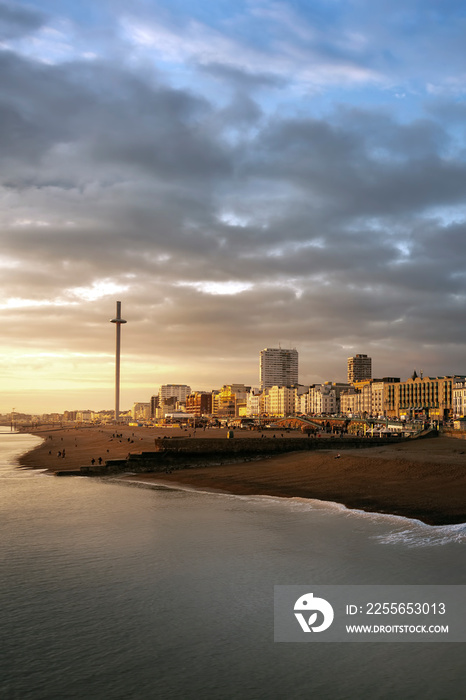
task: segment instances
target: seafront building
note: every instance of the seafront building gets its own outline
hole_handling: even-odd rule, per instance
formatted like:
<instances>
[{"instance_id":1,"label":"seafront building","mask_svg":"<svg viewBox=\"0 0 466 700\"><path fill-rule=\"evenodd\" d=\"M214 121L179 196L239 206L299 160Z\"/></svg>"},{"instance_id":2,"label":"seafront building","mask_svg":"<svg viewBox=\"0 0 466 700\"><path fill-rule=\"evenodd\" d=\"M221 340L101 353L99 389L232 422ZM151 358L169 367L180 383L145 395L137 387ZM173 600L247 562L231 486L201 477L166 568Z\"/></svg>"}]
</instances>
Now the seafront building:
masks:
<instances>
[{"instance_id":1,"label":"seafront building","mask_svg":"<svg viewBox=\"0 0 466 700\"><path fill-rule=\"evenodd\" d=\"M177 401L181 403L185 403L187 397L191 392L191 387L187 385L181 384L166 384L160 386L159 391L159 399L160 403L166 402L167 399L172 398L176 398Z\"/></svg>"},{"instance_id":2,"label":"seafront building","mask_svg":"<svg viewBox=\"0 0 466 700\"><path fill-rule=\"evenodd\" d=\"M354 356L347 359L347 376L349 385L350 384L361 381L372 379L372 359L365 354L357 354Z\"/></svg>"},{"instance_id":3,"label":"seafront building","mask_svg":"<svg viewBox=\"0 0 466 700\"><path fill-rule=\"evenodd\" d=\"M193 392L186 397L186 409L187 413L193 414L196 418L200 418L202 416L212 415L212 399L213 397L212 392Z\"/></svg>"},{"instance_id":4,"label":"seafront building","mask_svg":"<svg viewBox=\"0 0 466 700\"><path fill-rule=\"evenodd\" d=\"M340 400L340 412L345 415L356 415L362 417L370 416L379 417L386 415L386 397L390 387L400 382L400 378L388 377L381 379L374 379L355 382L341 393Z\"/></svg>"},{"instance_id":5,"label":"seafront building","mask_svg":"<svg viewBox=\"0 0 466 700\"><path fill-rule=\"evenodd\" d=\"M448 420L452 418L456 409L462 410L465 404L459 405L461 387L466 380L466 376L460 375L437 377L428 377L418 376L415 371L411 378L406 381L395 384L388 384L386 388L384 405L385 415L404 419L423 418L439 421ZM456 405L454 408L454 386L456 393Z\"/></svg>"},{"instance_id":6,"label":"seafront building","mask_svg":"<svg viewBox=\"0 0 466 700\"><path fill-rule=\"evenodd\" d=\"M263 392L262 413L264 415L280 417L291 415L295 413L295 390L292 388L284 386L274 386L267 389Z\"/></svg>"},{"instance_id":7,"label":"seafront building","mask_svg":"<svg viewBox=\"0 0 466 700\"><path fill-rule=\"evenodd\" d=\"M134 403L132 408L131 415L134 420L149 420L151 416L151 406L150 402L145 403L141 402L137 402L139 403Z\"/></svg>"},{"instance_id":8,"label":"seafront building","mask_svg":"<svg viewBox=\"0 0 466 700\"><path fill-rule=\"evenodd\" d=\"M466 411L466 377L455 377L453 384L453 418L461 418L465 417Z\"/></svg>"},{"instance_id":9,"label":"seafront building","mask_svg":"<svg viewBox=\"0 0 466 700\"><path fill-rule=\"evenodd\" d=\"M221 418L235 417L241 415L246 415L247 399L252 387L241 384L231 384L229 385L224 385L218 394L216 394L213 403L213 407L214 415Z\"/></svg>"},{"instance_id":10,"label":"seafront building","mask_svg":"<svg viewBox=\"0 0 466 700\"><path fill-rule=\"evenodd\" d=\"M260 386L262 390L277 386L282 386L291 387L298 384L298 351L295 349L271 348L266 348L260 352Z\"/></svg>"},{"instance_id":11,"label":"seafront building","mask_svg":"<svg viewBox=\"0 0 466 700\"><path fill-rule=\"evenodd\" d=\"M295 401L295 412L307 415L322 414L334 414L339 412L339 398L342 390L349 388L349 385L327 381L322 384L314 384L308 387L299 387L296 392Z\"/></svg>"},{"instance_id":12,"label":"seafront building","mask_svg":"<svg viewBox=\"0 0 466 700\"><path fill-rule=\"evenodd\" d=\"M246 401L246 416L252 418L256 418L260 417L261 413L261 400L262 394L259 389L253 388L248 394Z\"/></svg>"},{"instance_id":13,"label":"seafront building","mask_svg":"<svg viewBox=\"0 0 466 700\"><path fill-rule=\"evenodd\" d=\"M159 396L157 395L152 395L150 401L150 415L151 419L155 419L157 414L157 410L159 406Z\"/></svg>"},{"instance_id":14,"label":"seafront building","mask_svg":"<svg viewBox=\"0 0 466 700\"><path fill-rule=\"evenodd\" d=\"M188 384L161 384L158 394L152 396L149 403L135 403L125 418L146 421L180 416L197 418L212 418L223 422L246 417L255 419L287 417L293 415L342 415L347 417L413 419L436 422L448 421L466 417L466 375L454 375L431 377L418 376L416 372L404 382L397 377L372 378L372 358L364 354L357 354L348 359L348 382L326 382L307 385L298 384L298 353L296 349L266 348L260 352L260 388L252 388L241 383L224 384L220 389L193 392ZM65 419L87 422L107 422L107 412L65 411ZM51 420L60 420L59 414L51 414Z\"/></svg>"}]
</instances>

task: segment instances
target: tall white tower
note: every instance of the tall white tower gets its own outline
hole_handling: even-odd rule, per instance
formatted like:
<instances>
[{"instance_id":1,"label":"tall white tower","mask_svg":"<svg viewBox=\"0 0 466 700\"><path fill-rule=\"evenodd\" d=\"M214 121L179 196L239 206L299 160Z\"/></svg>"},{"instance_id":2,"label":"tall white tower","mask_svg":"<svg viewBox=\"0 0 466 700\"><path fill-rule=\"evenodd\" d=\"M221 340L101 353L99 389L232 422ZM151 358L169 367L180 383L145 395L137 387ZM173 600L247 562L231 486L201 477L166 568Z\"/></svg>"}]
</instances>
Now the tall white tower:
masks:
<instances>
[{"instance_id":1,"label":"tall white tower","mask_svg":"<svg viewBox=\"0 0 466 700\"><path fill-rule=\"evenodd\" d=\"M121 301L116 301L116 317L110 321L116 324L116 349L115 372L115 421L118 421L119 415L120 385L120 353L121 331L121 324L125 324L127 321L121 318Z\"/></svg>"}]
</instances>

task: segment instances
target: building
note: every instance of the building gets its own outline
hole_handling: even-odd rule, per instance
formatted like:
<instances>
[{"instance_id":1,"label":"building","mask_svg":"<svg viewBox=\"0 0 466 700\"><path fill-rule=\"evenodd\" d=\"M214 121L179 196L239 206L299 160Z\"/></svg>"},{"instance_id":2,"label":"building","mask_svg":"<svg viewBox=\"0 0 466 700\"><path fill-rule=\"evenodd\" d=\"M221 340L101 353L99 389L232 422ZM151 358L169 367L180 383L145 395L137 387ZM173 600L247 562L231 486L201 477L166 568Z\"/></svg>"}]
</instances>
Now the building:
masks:
<instances>
[{"instance_id":1,"label":"building","mask_svg":"<svg viewBox=\"0 0 466 700\"><path fill-rule=\"evenodd\" d=\"M337 397L336 393L330 382L315 385L309 388L309 413L318 415L325 414L333 414L338 412Z\"/></svg>"},{"instance_id":2,"label":"building","mask_svg":"<svg viewBox=\"0 0 466 700\"><path fill-rule=\"evenodd\" d=\"M248 395L252 387L241 384L233 384L231 385L224 385L217 395L213 396L212 403L212 411L217 417L229 418L238 416L243 408L245 414Z\"/></svg>"},{"instance_id":3,"label":"building","mask_svg":"<svg viewBox=\"0 0 466 700\"><path fill-rule=\"evenodd\" d=\"M152 395L150 401L150 416L153 420L157 415L157 410L159 406L159 396L157 395Z\"/></svg>"},{"instance_id":4,"label":"building","mask_svg":"<svg viewBox=\"0 0 466 700\"><path fill-rule=\"evenodd\" d=\"M307 413L303 409L303 404L306 408L306 398L309 394L310 385L296 385L294 388L294 414Z\"/></svg>"},{"instance_id":5,"label":"building","mask_svg":"<svg viewBox=\"0 0 466 700\"><path fill-rule=\"evenodd\" d=\"M460 392L460 383L466 379L464 376L420 377L414 372L413 376L406 381L395 384L388 384L385 388L385 415L396 417L408 420L413 418L428 419L439 421L447 420L451 418L455 409L453 400L454 386L458 387L456 391ZM460 408L458 404L458 394L456 394L457 400L456 409Z\"/></svg>"},{"instance_id":6,"label":"building","mask_svg":"<svg viewBox=\"0 0 466 700\"><path fill-rule=\"evenodd\" d=\"M400 382L400 378L388 377L380 379L365 380L353 383L353 385L342 393L340 403L342 413L357 415L361 417L379 417L390 415L387 411L387 407L391 400L392 404L395 390L394 385Z\"/></svg>"},{"instance_id":7,"label":"building","mask_svg":"<svg viewBox=\"0 0 466 700\"><path fill-rule=\"evenodd\" d=\"M193 414L197 418L206 415L212 415L212 393L202 392L195 392L187 396L186 401L186 412Z\"/></svg>"},{"instance_id":8,"label":"building","mask_svg":"<svg viewBox=\"0 0 466 700\"><path fill-rule=\"evenodd\" d=\"M76 421L76 419L77 411L64 411L64 421L72 422Z\"/></svg>"},{"instance_id":9,"label":"building","mask_svg":"<svg viewBox=\"0 0 466 700\"><path fill-rule=\"evenodd\" d=\"M173 384L168 384L166 385L161 385L159 389L159 399L160 403L164 403L168 399L174 397L180 403L185 403L187 397L191 392L191 387L187 385Z\"/></svg>"},{"instance_id":10,"label":"building","mask_svg":"<svg viewBox=\"0 0 466 700\"><path fill-rule=\"evenodd\" d=\"M134 420L149 420L150 416L151 404L144 402L138 402L133 404L131 415Z\"/></svg>"},{"instance_id":11,"label":"building","mask_svg":"<svg viewBox=\"0 0 466 700\"><path fill-rule=\"evenodd\" d=\"M77 411L76 414L76 422L91 422L92 418L92 411L90 410L86 410L82 411Z\"/></svg>"},{"instance_id":12,"label":"building","mask_svg":"<svg viewBox=\"0 0 466 700\"><path fill-rule=\"evenodd\" d=\"M466 378L462 377L455 377L455 380L453 384L453 417L457 419L465 417L466 411Z\"/></svg>"},{"instance_id":13,"label":"building","mask_svg":"<svg viewBox=\"0 0 466 700\"><path fill-rule=\"evenodd\" d=\"M273 386L266 390L263 397L263 403L264 413L272 417L285 417L294 414L295 406L295 392L293 388L282 386Z\"/></svg>"},{"instance_id":14,"label":"building","mask_svg":"<svg viewBox=\"0 0 466 700\"><path fill-rule=\"evenodd\" d=\"M364 354L356 354L355 356L348 358L347 364L348 366L348 383L353 384L351 383L372 379L372 359Z\"/></svg>"},{"instance_id":15,"label":"building","mask_svg":"<svg viewBox=\"0 0 466 700\"><path fill-rule=\"evenodd\" d=\"M260 352L260 384L261 390L277 386L291 387L298 384L298 353L297 349L267 348Z\"/></svg>"}]
</instances>

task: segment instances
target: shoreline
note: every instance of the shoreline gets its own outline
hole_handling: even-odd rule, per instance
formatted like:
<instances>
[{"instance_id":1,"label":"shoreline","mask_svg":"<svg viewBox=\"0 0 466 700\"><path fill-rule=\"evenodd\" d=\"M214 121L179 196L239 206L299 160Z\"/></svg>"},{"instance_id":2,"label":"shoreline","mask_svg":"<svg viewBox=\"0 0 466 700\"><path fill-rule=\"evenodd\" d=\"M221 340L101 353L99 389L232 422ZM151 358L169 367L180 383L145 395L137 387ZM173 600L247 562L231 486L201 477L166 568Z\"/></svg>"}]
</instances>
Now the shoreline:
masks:
<instances>
[{"instance_id":1,"label":"shoreline","mask_svg":"<svg viewBox=\"0 0 466 700\"><path fill-rule=\"evenodd\" d=\"M135 488L171 491L181 491L193 493L243 497L248 498L267 499L285 501L295 501L304 505L308 503L311 510L314 503L322 507L328 507L334 510L357 516L372 516L391 519L402 522L413 523L429 528L457 526L466 525L466 521L457 523L437 524L431 524L414 517L386 512L370 510L364 510L360 508L350 508L340 502L313 498L305 498L298 496L282 496L257 493L245 495L219 489L190 485L186 483L176 482L167 483L157 479L154 474L153 480L140 481L140 474L126 474L121 477L115 476L111 478L111 483Z\"/></svg>"},{"instance_id":2,"label":"shoreline","mask_svg":"<svg viewBox=\"0 0 466 700\"><path fill-rule=\"evenodd\" d=\"M253 461L204 467L177 469L171 473L155 472L137 474L138 483L188 486L200 490L242 495L271 496L285 498L302 498L337 503L349 509L417 519L430 526L466 523L466 443L458 439L441 436L426 440L415 440L361 450L341 449L339 458L329 439L329 450L295 452ZM168 430L119 427L121 437L114 437L115 426L87 428L65 428L52 433L33 431L34 435L45 438L40 445L19 458L19 466L47 470L52 473L57 470L72 470L90 463L91 459L125 458L128 452L151 451L155 438L167 434ZM192 436L200 438L223 437L222 430L212 429ZM188 437L189 432L171 429L168 435ZM117 478L122 481L135 480L134 476L125 475ZM57 457L64 448L65 458ZM242 438L249 434L237 431Z\"/></svg>"}]
</instances>

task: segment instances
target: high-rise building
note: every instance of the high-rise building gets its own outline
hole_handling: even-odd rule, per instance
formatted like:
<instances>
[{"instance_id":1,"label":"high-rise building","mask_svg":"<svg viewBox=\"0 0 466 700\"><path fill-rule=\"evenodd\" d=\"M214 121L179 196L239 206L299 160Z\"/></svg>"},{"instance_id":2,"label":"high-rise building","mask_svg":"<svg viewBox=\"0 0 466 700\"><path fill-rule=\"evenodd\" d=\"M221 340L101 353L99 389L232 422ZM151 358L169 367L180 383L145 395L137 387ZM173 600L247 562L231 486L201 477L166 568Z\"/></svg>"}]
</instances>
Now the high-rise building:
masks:
<instances>
[{"instance_id":1,"label":"high-rise building","mask_svg":"<svg viewBox=\"0 0 466 700\"><path fill-rule=\"evenodd\" d=\"M186 409L187 413L193 414L197 417L199 417L212 414L212 393L202 392L194 392L187 396L186 401Z\"/></svg>"},{"instance_id":2,"label":"high-rise building","mask_svg":"<svg viewBox=\"0 0 466 700\"><path fill-rule=\"evenodd\" d=\"M352 383L360 381L367 380L372 378L372 359L365 354L357 354L353 357L348 358L348 383Z\"/></svg>"},{"instance_id":3,"label":"high-rise building","mask_svg":"<svg viewBox=\"0 0 466 700\"><path fill-rule=\"evenodd\" d=\"M160 403L164 402L168 399L174 397L176 398L178 402L183 403L185 402L187 397L191 392L191 387L187 385L171 384L161 385L159 389L159 399Z\"/></svg>"},{"instance_id":4,"label":"high-rise building","mask_svg":"<svg viewBox=\"0 0 466 700\"><path fill-rule=\"evenodd\" d=\"M155 418L157 414L156 411L159 406L159 396L157 395L152 395L150 401L150 416L151 418Z\"/></svg>"},{"instance_id":5,"label":"high-rise building","mask_svg":"<svg viewBox=\"0 0 466 700\"><path fill-rule=\"evenodd\" d=\"M260 385L262 390L276 386L283 386L290 387L298 384L298 353L297 349L267 348L260 352Z\"/></svg>"}]
</instances>

